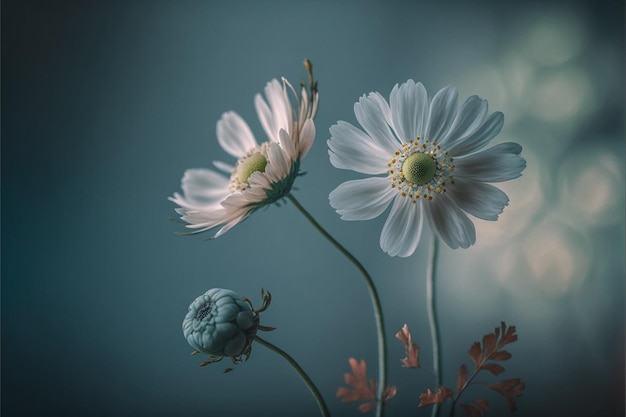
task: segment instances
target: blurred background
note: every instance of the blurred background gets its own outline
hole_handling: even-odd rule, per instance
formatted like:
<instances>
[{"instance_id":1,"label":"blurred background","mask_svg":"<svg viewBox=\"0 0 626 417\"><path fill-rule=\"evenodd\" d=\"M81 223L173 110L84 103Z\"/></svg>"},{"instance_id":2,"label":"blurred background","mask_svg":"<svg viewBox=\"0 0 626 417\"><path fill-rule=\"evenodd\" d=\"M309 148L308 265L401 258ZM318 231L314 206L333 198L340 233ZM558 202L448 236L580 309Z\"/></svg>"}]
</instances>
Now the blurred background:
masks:
<instances>
[{"instance_id":1,"label":"blurred background","mask_svg":"<svg viewBox=\"0 0 626 417\"><path fill-rule=\"evenodd\" d=\"M461 101L475 93L489 100L490 110L505 113L505 127L494 142L517 141L529 165L521 178L501 185L512 201L497 223L477 221L477 244L467 250L441 249L438 281L445 384L454 387L459 365L470 362L467 349L502 321L517 326L519 341L509 347L513 356L500 379L519 377L527 383L515 416L624 416L624 2L619 0L554 2L322 1L206 1L2 1L2 299L2 416L319 416L311 394L284 360L261 346L254 346L250 360L224 375L228 360L202 369L182 335L181 324L190 302L211 287L230 288L260 304L259 289L270 289L275 299L261 321L278 329L264 337L290 353L318 384L334 415L357 416L356 404L343 404L335 396L351 357L367 360L372 378L376 378L376 333L368 292L357 270L322 238L289 203L260 211L216 241L175 235L182 227L168 218L176 214L167 197L179 190L185 168L210 167L213 160L234 161L216 144L215 125L223 111L235 110L247 120L258 138L264 138L252 101L271 78L285 76L295 84L306 75L301 60L312 59L321 97L315 145L301 166L308 174L298 179L294 193L301 203L369 269L379 290L385 314L389 349L389 381L400 390L387 407L387 416L430 415L430 409L417 408L419 393L435 386L425 301L425 277L430 233L426 233L414 257L388 258L377 245L386 214L369 222L343 222L328 204L328 193L343 181L361 176L331 167L327 154L328 127L340 120L356 123L352 105L363 94L375 90L387 97L393 86L410 78L424 83L431 95L447 84L458 86ZM393 336L407 322L422 353L422 369L402 369L403 347ZM492 416L510 415L503 398L475 385L461 399L488 398Z\"/></svg>"}]
</instances>

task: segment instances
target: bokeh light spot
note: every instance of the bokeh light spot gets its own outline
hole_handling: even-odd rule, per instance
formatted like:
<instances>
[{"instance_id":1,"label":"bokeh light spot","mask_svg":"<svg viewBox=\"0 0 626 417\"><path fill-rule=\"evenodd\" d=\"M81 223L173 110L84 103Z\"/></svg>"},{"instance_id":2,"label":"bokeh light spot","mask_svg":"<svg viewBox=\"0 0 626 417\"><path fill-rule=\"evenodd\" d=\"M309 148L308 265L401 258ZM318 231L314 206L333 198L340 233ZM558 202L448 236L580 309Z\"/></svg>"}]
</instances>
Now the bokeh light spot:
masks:
<instances>
[{"instance_id":1,"label":"bokeh light spot","mask_svg":"<svg viewBox=\"0 0 626 417\"><path fill-rule=\"evenodd\" d=\"M563 64L579 54L584 48L588 42L587 38L586 29L578 16L573 13L561 13L557 14L546 14L540 17L536 17L525 32L523 36L522 49L528 57L541 66L557 66Z\"/></svg>"},{"instance_id":2,"label":"bokeh light spot","mask_svg":"<svg viewBox=\"0 0 626 417\"><path fill-rule=\"evenodd\" d=\"M579 69L569 68L547 74L537 78L533 89L529 95L528 110L535 117L542 120L552 122L560 122L575 118L583 111L588 112L594 108L596 103L593 96L592 82L586 74Z\"/></svg>"},{"instance_id":3,"label":"bokeh light spot","mask_svg":"<svg viewBox=\"0 0 626 417\"><path fill-rule=\"evenodd\" d=\"M576 225L603 225L615 223L623 219L624 209L624 165L612 154L605 150L599 151L590 151L586 150L570 157L563 165L559 173L560 211Z\"/></svg>"},{"instance_id":4,"label":"bokeh light spot","mask_svg":"<svg viewBox=\"0 0 626 417\"><path fill-rule=\"evenodd\" d=\"M592 255L592 249L587 237L559 220L557 215L553 215L536 224L523 239L507 247L502 255L494 265L498 279L502 285L522 298L536 296L538 291L544 295L560 296L576 290L586 279L590 270Z\"/></svg>"}]
</instances>

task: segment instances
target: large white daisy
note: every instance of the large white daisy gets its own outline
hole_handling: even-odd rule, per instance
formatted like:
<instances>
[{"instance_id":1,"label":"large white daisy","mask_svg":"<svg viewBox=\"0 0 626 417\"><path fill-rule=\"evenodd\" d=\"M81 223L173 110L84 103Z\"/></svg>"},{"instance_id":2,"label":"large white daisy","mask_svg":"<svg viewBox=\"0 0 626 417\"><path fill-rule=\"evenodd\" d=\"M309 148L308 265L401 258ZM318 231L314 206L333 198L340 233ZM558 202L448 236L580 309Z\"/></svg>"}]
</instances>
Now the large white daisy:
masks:
<instances>
[{"instance_id":1,"label":"large white daisy","mask_svg":"<svg viewBox=\"0 0 626 417\"><path fill-rule=\"evenodd\" d=\"M266 100L258 93L255 97L255 108L268 140L259 144L246 122L236 113L232 111L223 114L217 124L217 138L220 146L237 160L233 166L217 160L212 163L220 172L209 169L190 169L185 172L181 184L183 195L176 193L169 199L179 206L176 210L188 228L197 229L190 233L198 233L220 226L214 237L220 236L245 219L257 209L282 199L290 190L299 172L300 163L312 146L315 135L314 117L317 111L319 97L311 77L310 96L303 86L299 97L287 80L283 78L281 82L275 79L268 82L264 89ZM294 95L295 107L291 103L290 94Z\"/></svg>"},{"instance_id":2,"label":"large white daisy","mask_svg":"<svg viewBox=\"0 0 626 417\"><path fill-rule=\"evenodd\" d=\"M413 254L420 240L425 217L435 232L450 248L467 248L475 242L475 228L467 213L481 219L496 220L510 200L504 192L488 183L510 180L520 176L527 163L520 155L522 147L516 143L507 142L482 150L500 131L503 125L503 115L500 111L488 115L488 102L477 96L470 97L457 109L458 91L452 87L442 88L430 100L423 85L412 80L392 88L388 102L377 92L362 96L354 106L355 115L363 130L341 120L330 128L331 137L328 141L330 161L335 167L375 176L343 183L329 194L330 204L344 220L367 220L380 216L391 203L391 209L380 236L380 246L388 255L405 257Z\"/></svg>"}]
</instances>

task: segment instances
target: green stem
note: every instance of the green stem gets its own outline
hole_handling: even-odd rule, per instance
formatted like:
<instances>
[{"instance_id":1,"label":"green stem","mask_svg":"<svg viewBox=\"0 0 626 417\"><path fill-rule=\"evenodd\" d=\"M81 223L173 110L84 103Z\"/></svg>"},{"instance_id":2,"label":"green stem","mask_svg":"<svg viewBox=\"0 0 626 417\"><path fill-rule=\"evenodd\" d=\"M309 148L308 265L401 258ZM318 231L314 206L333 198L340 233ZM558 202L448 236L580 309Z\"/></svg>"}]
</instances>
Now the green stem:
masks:
<instances>
[{"instance_id":1,"label":"green stem","mask_svg":"<svg viewBox=\"0 0 626 417\"><path fill-rule=\"evenodd\" d=\"M303 380L315 398L320 409L321 413L324 417L331 417L327 406L320 392L307 374L291 356L281 349L269 342L256 335L254 339L258 343L259 343L282 357L290 364Z\"/></svg>"},{"instance_id":2,"label":"green stem","mask_svg":"<svg viewBox=\"0 0 626 417\"><path fill-rule=\"evenodd\" d=\"M436 293L435 282L437 271L437 261L439 249L439 239L434 235L431 248L430 260L427 271L427 305L433 353L433 368L435 375L436 390L442 385L442 361L440 351L441 342L436 307ZM431 417L435 417L439 416L439 404L434 404L432 410Z\"/></svg>"},{"instance_id":3,"label":"green stem","mask_svg":"<svg viewBox=\"0 0 626 417\"><path fill-rule=\"evenodd\" d=\"M376 417L382 417L384 414L384 406L383 395L386 385L387 374L386 367L386 344L383 315L381 305L376 288L370 275L359 261L323 228L304 208L290 192L287 197L314 227L344 255L352 262L361 273L365 279L373 306L375 318L377 326L378 336L379 366L379 374Z\"/></svg>"}]
</instances>

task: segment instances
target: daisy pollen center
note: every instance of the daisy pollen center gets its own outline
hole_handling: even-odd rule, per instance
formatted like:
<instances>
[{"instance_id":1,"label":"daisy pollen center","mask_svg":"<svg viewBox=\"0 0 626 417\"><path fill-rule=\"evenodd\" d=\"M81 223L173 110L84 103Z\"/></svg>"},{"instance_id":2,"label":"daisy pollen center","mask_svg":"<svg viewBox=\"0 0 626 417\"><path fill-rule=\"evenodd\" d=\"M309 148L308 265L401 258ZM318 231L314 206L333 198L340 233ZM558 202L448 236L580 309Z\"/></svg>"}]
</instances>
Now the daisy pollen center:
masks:
<instances>
[{"instance_id":1,"label":"daisy pollen center","mask_svg":"<svg viewBox=\"0 0 626 417\"><path fill-rule=\"evenodd\" d=\"M431 157L421 152L415 152L407 157L402 164L401 172L409 182L419 185L427 184L435 177L437 165L436 161Z\"/></svg>"},{"instance_id":2,"label":"daisy pollen center","mask_svg":"<svg viewBox=\"0 0 626 417\"><path fill-rule=\"evenodd\" d=\"M440 145L427 139L423 139L417 136L415 140L410 140L406 143L402 143L402 147L394 151L393 156L388 165L388 173L392 188L396 189L402 197L407 197L416 202L420 199L432 200L435 195L447 192L447 186L454 184L453 172L455 168L452 157L448 151L442 150Z\"/></svg>"},{"instance_id":3,"label":"daisy pollen center","mask_svg":"<svg viewBox=\"0 0 626 417\"><path fill-rule=\"evenodd\" d=\"M265 156L259 153L254 153L246 158L240 162L238 166L236 175L237 181L241 184L247 183L250 176L255 172L264 172L267 165L267 160Z\"/></svg>"}]
</instances>

